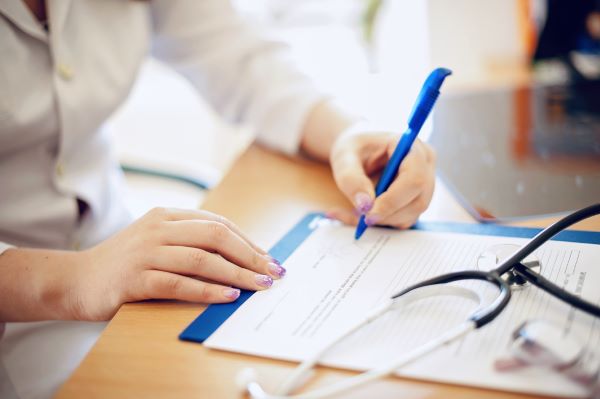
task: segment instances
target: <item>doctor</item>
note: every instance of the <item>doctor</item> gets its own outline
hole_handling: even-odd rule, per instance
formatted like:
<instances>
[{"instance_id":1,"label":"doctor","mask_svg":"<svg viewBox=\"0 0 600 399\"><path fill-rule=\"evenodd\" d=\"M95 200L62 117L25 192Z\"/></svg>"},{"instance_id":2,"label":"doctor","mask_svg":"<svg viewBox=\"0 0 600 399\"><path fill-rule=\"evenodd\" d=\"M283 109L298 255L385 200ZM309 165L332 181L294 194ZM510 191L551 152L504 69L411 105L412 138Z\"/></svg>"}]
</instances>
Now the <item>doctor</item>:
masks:
<instances>
[{"instance_id":1,"label":"doctor","mask_svg":"<svg viewBox=\"0 0 600 399\"><path fill-rule=\"evenodd\" d=\"M358 213L366 213L368 224L385 224L405 228L413 224L430 202L434 184L434 153L425 143L416 142L390 189L374 202L374 188L369 176L383 168L398 139L394 133L374 132L337 110L307 79L282 60L282 46L262 40L236 14L226 0L160 0L140 1L118 0L3 0L0 4L0 240L0 334L6 333L0 344L0 397L48 397L72 370L84 352L76 348L90 346L88 323L68 323L63 321L108 321L123 303L158 298L208 303L234 302L241 289L267 290L275 279L284 277L285 269L225 218L205 211L156 209L133 222L120 199L124 181L103 123L127 97L143 59L151 53L185 76L222 116L231 121L254 125L261 143L290 154L301 152L330 165L337 184ZM356 223L356 215L339 209L331 214L348 223ZM52 331L44 340L30 338L46 330ZM67 336L69 328L80 332ZM51 320L64 322L30 323Z\"/></svg>"}]
</instances>

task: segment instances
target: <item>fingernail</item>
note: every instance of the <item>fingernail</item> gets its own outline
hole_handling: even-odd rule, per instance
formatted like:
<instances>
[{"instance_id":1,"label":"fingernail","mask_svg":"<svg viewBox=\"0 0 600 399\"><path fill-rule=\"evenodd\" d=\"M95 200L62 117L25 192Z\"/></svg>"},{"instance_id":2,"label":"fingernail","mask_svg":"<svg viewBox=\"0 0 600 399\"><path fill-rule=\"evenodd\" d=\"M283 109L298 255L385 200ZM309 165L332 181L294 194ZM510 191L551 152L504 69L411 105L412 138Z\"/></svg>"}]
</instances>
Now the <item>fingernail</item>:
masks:
<instances>
[{"instance_id":1,"label":"fingernail","mask_svg":"<svg viewBox=\"0 0 600 399\"><path fill-rule=\"evenodd\" d=\"M270 262L275 264L277 265L281 265L280 261L279 261L273 257L271 256L269 256L269 258Z\"/></svg>"},{"instance_id":2,"label":"fingernail","mask_svg":"<svg viewBox=\"0 0 600 399\"><path fill-rule=\"evenodd\" d=\"M373 206L373 202L370 196L364 192L360 192L355 195L355 206L358 211L362 214L364 214L368 212L372 207Z\"/></svg>"},{"instance_id":3,"label":"fingernail","mask_svg":"<svg viewBox=\"0 0 600 399\"><path fill-rule=\"evenodd\" d=\"M277 265L281 265L281 263L276 259L270 255L268 254L267 253L264 257L268 263L275 263Z\"/></svg>"},{"instance_id":4,"label":"fingernail","mask_svg":"<svg viewBox=\"0 0 600 399\"><path fill-rule=\"evenodd\" d=\"M377 215L369 215L365 217L365 222L367 225L368 226L373 226L377 224L381 218Z\"/></svg>"},{"instance_id":5,"label":"fingernail","mask_svg":"<svg viewBox=\"0 0 600 399\"><path fill-rule=\"evenodd\" d=\"M284 277L286 273L286 269L281 266L280 264L270 263L269 264L269 269L272 274L279 278L280 278Z\"/></svg>"},{"instance_id":6,"label":"fingernail","mask_svg":"<svg viewBox=\"0 0 600 399\"><path fill-rule=\"evenodd\" d=\"M259 285L263 287L271 287L273 283L273 279L270 276L257 274L255 277L255 282Z\"/></svg>"},{"instance_id":7,"label":"fingernail","mask_svg":"<svg viewBox=\"0 0 600 399\"><path fill-rule=\"evenodd\" d=\"M231 299L236 299L238 298L240 294L240 290L238 289L226 288L228 289L224 289L223 292L224 296Z\"/></svg>"}]
</instances>

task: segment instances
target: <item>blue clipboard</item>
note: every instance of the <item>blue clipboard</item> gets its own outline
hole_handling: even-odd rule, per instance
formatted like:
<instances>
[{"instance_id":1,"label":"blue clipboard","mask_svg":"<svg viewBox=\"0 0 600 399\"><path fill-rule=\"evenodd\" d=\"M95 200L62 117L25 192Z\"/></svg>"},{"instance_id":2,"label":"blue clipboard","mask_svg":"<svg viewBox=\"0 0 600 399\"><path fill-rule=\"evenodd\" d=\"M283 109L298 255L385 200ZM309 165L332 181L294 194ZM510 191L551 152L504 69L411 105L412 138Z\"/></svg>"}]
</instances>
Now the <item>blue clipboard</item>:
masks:
<instances>
[{"instance_id":1,"label":"blue clipboard","mask_svg":"<svg viewBox=\"0 0 600 399\"><path fill-rule=\"evenodd\" d=\"M182 340L202 343L226 321L244 302L250 298L254 291L242 290L239 298L233 303L211 305L190 324L178 337ZM445 222L420 222L412 228L414 229L438 232L449 232L524 238L531 238L542 229L504 226L492 224L480 224ZM310 213L299 222L269 251L272 256L283 262L302 244L319 225L319 221L324 217L322 213ZM570 230L561 232L552 239L560 241L600 244L600 232Z\"/></svg>"}]
</instances>

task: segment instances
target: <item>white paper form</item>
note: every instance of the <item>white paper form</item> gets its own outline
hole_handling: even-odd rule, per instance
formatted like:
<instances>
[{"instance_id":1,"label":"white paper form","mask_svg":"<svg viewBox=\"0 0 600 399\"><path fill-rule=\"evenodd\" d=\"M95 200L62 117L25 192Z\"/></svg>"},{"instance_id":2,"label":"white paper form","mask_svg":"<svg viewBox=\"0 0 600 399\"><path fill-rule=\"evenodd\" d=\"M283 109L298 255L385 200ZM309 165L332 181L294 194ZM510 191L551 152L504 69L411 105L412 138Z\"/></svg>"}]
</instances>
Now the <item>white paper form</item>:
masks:
<instances>
[{"instance_id":1,"label":"white paper form","mask_svg":"<svg viewBox=\"0 0 600 399\"><path fill-rule=\"evenodd\" d=\"M205 343L207 347L273 358L300 361L383 299L411 284L445 272L477 268L477 257L493 246L499 244L523 244L527 240L517 238L420 231L400 231L370 228L358 242L353 240L353 228L332 224L324 224L314 231L286 261L287 275L268 290L256 293L235 312ZM457 343L441 349L398 371L399 375L425 379L515 391L562 396L583 396L583 389L550 371L531 368L505 373L495 372L493 365L496 359L507 356L511 333L524 320L539 319L551 321L562 327L566 334L573 334L594 349L600 349L600 323L593 318L564 304L535 287L529 286L514 292L511 303L496 320ZM323 359L322 364L350 369L363 370L381 365L434 338L465 319L473 309L473 304L464 299L445 297L437 299L427 299L414 304L404 312L392 311L339 344ZM542 262L542 275L595 303L600 303L600 245L563 242L549 242L533 254ZM495 288L473 281L471 287L483 290L485 295L495 294Z\"/></svg>"}]
</instances>

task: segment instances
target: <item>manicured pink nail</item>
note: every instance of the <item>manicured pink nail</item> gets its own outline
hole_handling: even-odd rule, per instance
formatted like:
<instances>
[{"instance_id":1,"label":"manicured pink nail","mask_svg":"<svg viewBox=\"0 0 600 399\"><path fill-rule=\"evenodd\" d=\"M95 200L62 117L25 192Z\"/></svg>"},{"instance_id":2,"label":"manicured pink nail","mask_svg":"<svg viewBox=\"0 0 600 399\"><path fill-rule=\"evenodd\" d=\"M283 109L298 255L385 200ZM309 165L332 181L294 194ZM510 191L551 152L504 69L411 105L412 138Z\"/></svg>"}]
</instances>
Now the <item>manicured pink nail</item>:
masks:
<instances>
[{"instance_id":1,"label":"manicured pink nail","mask_svg":"<svg viewBox=\"0 0 600 399\"><path fill-rule=\"evenodd\" d=\"M377 215L369 215L365 217L365 222L367 225L368 226L373 226L377 224L381 218Z\"/></svg>"},{"instance_id":2,"label":"manicured pink nail","mask_svg":"<svg viewBox=\"0 0 600 399\"><path fill-rule=\"evenodd\" d=\"M275 276L279 278L280 278L284 277L286 273L286 269L281 266L280 264L270 263L269 264L269 271Z\"/></svg>"},{"instance_id":3,"label":"manicured pink nail","mask_svg":"<svg viewBox=\"0 0 600 399\"><path fill-rule=\"evenodd\" d=\"M373 201L369 195L363 192L362 192L355 194L355 205L356 209L362 214L365 214L371 209L373 205Z\"/></svg>"},{"instance_id":4,"label":"manicured pink nail","mask_svg":"<svg viewBox=\"0 0 600 399\"><path fill-rule=\"evenodd\" d=\"M263 287L271 287L273 283L273 279L270 276L257 274L255 277L255 282L259 285Z\"/></svg>"},{"instance_id":5,"label":"manicured pink nail","mask_svg":"<svg viewBox=\"0 0 600 399\"><path fill-rule=\"evenodd\" d=\"M277 265L281 265L280 261L276 259L271 256L269 257L271 262L272 263L273 263Z\"/></svg>"},{"instance_id":6,"label":"manicured pink nail","mask_svg":"<svg viewBox=\"0 0 600 399\"><path fill-rule=\"evenodd\" d=\"M240 290L238 289L227 288L223 290L223 292L224 296L231 299L236 299L238 298L240 294Z\"/></svg>"},{"instance_id":7,"label":"manicured pink nail","mask_svg":"<svg viewBox=\"0 0 600 399\"><path fill-rule=\"evenodd\" d=\"M268 254L264 256L264 257L268 263L273 263L277 265L281 265L280 261Z\"/></svg>"}]
</instances>

